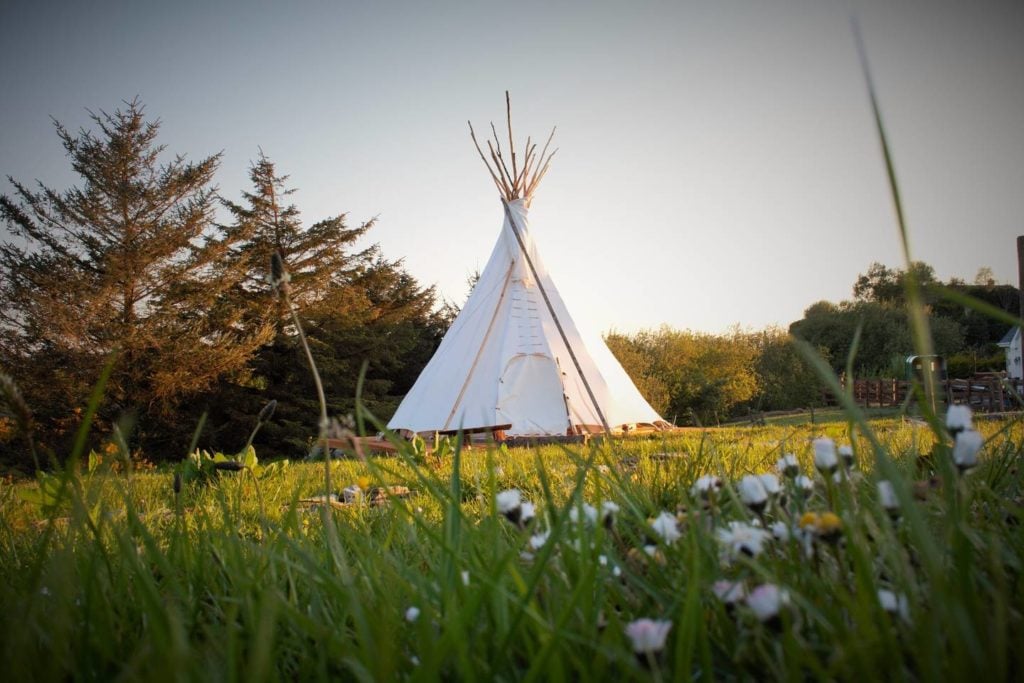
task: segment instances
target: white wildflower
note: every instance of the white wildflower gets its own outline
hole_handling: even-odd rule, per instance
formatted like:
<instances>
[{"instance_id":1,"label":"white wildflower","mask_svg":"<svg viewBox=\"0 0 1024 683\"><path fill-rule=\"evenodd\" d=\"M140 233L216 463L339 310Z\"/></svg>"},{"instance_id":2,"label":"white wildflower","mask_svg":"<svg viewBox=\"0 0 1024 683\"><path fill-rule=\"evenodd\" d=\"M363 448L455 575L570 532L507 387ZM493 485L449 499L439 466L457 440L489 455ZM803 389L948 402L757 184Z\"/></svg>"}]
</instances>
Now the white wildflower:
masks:
<instances>
[{"instance_id":1,"label":"white wildflower","mask_svg":"<svg viewBox=\"0 0 1024 683\"><path fill-rule=\"evenodd\" d=\"M771 473L765 473L758 475L765 490L770 497L773 497L777 495L781 492L781 486L778 477Z\"/></svg>"},{"instance_id":2,"label":"white wildflower","mask_svg":"<svg viewBox=\"0 0 1024 683\"><path fill-rule=\"evenodd\" d=\"M497 494L496 499L496 503L497 511L501 514L506 515L521 506L521 492L517 489L508 489Z\"/></svg>"},{"instance_id":3,"label":"white wildflower","mask_svg":"<svg viewBox=\"0 0 1024 683\"><path fill-rule=\"evenodd\" d=\"M527 525L535 516L535 507L533 503L527 502L523 502L520 507L520 525Z\"/></svg>"},{"instance_id":4,"label":"white wildflower","mask_svg":"<svg viewBox=\"0 0 1024 683\"><path fill-rule=\"evenodd\" d=\"M854 453L852 446L844 444L838 448L838 453L846 469L851 469L855 464Z\"/></svg>"},{"instance_id":5,"label":"white wildflower","mask_svg":"<svg viewBox=\"0 0 1024 683\"><path fill-rule=\"evenodd\" d=\"M653 654L661 651L664 647L668 633L672 626L671 621L654 620L643 618L629 623L624 630L630 640L635 654Z\"/></svg>"},{"instance_id":6,"label":"white wildflower","mask_svg":"<svg viewBox=\"0 0 1024 683\"><path fill-rule=\"evenodd\" d=\"M795 477L799 472L799 462L794 454L788 453L781 458L780 458L775 467L781 476Z\"/></svg>"},{"instance_id":7,"label":"white wildflower","mask_svg":"<svg viewBox=\"0 0 1024 683\"><path fill-rule=\"evenodd\" d=\"M345 503L352 504L361 501L363 497L363 490L356 484L352 484L342 490L342 498Z\"/></svg>"},{"instance_id":8,"label":"white wildflower","mask_svg":"<svg viewBox=\"0 0 1024 683\"><path fill-rule=\"evenodd\" d=\"M410 606L405 613L405 617L406 621L411 623L415 622L418 618L420 614L420 609L414 606Z\"/></svg>"},{"instance_id":9,"label":"white wildflower","mask_svg":"<svg viewBox=\"0 0 1024 683\"><path fill-rule=\"evenodd\" d=\"M814 482L811 478L801 474L795 478L795 484L797 488L805 493L812 493L815 487Z\"/></svg>"},{"instance_id":10,"label":"white wildflower","mask_svg":"<svg viewBox=\"0 0 1024 683\"><path fill-rule=\"evenodd\" d=\"M946 418L946 426L950 433L955 435L962 431L973 429L972 420L972 412L969 406L960 404L949 405Z\"/></svg>"},{"instance_id":11,"label":"white wildflower","mask_svg":"<svg viewBox=\"0 0 1024 683\"><path fill-rule=\"evenodd\" d=\"M599 565L603 567L607 567L610 563L608 557L604 555L600 555L598 558ZM621 576L621 571L620 567L614 564L611 564L611 572L614 577L618 577Z\"/></svg>"},{"instance_id":12,"label":"white wildflower","mask_svg":"<svg viewBox=\"0 0 1024 683\"><path fill-rule=\"evenodd\" d=\"M750 508L756 511L762 510L767 502L768 494L760 478L755 475L746 475L741 480L738 485L741 501Z\"/></svg>"},{"instance_id":13,"label":"white wildflower","mask_svg":"<svg viewBox=\"0 0 1024 683\"><path fill-rule=\"evenodd\" d=\"M814 542L815 538L815 532L809 528L803 529L799 528L795 528L795 536L804 552L805 557L808 559L814 558L815 548Z\"/></svg>"},{"instance_id":14,"label":"white wildflower","mask_svg":"<svg viewBox=\"0 0 1024 683\"><path fill-rule=\"evenodd\" d=\"M891 514L898 514L900 506L899 501L896 495L895 490L891 482L886 480L882 480L877 483L878 498L881 505L885 510Z\"/></svg>"},{"instance_id":15,"label":"white wildflower","mask_svg":"<svg viewBox=\"0 0 1024 683\"><path fill-rule=\"evenodd\" d=\"M709 497L720 489L722 485L722 481L719 477L712 475L706 475L697 479L691 489L691 495L695 498L700 498L704 499Z\"/></svg>"},{"instance_id":16,"label":"white wildflower","mask_svg":"<svg viewBox=\"0 0 1024 683\"><path fill-rule=\"evenodd\" d=\"M662 511L650 524L651 528L663 539L666 544L670 545L680 538L682 534L679 530L677 521L675 517L669 513Z\"/></svg>"},{"instance_id":17,"label":"white wildflower","mask_svg":"<svg viewBox=\"0 0 1024 683\"><path fill-rule=\"evenodd\" d=\"M836 469L838 461L835 444L832 439L825 437L814 439L813 443L815 467L823 473L830 473Z\"/></svg>"},{"instance_id":18,"label":"white wildflower","mask_svg":"<svg viewBox=\"0 0 1024 683\"><path fill-rule=\"evenodd\" d=\"M464 586L469 586L470 580L470 574L468 570L463 570L461 573L461 579Z\"/></svg>"},{"instance_id":19,"label":"white wildflower","mask_svg":"<svg viewBox=\"0 0 1024 683\"><path fill-rule=\"evenodd\" d=\"M729 523L728 528L719 528L716 532L716 538L723 547L726 560L731 560L742 554L755 557L762 552L764 544L768 539L770 535L766 530L745 523L733 521Z\"/></svg>"},{"instance_id":20,"label":"white wildflower","mask_svg":"<svg viewBox=\"0 0 1024 683\"><path fill-rule=\"evenodd\" d=\"M976 466L978 461L978 454L983 445L984 441L982 436L979 432L972 430L963 430L956 434L953 450L953 458L954 462L961 472Z\"/></svg>"},{"instance_id":21,"label":"white wildflower","mask_svg":"<svg viewBox=\"0 0 1024 683\"><path fill-rule=\"evenodd\" d=\"M791 534L790 527L785 523L781 521L777 521L770 526L770 530L773 537L777 540L784 542L788 541Z\"/></svg>"},{"instance_id":22,"label":"white wildflower","mask_svg":"<svg viewBox=\"0 0 1024 683\"><path fill-rule=\"evenodd\" d=\"M606 527L611 528L614 524L615 517L620 509L619 505L612 501L603 501L601 507L601 518L602 522Z\"/></svg>"},{"instance_id":23,"label":"white wildflower","mask_svg":"<svg viewBox=\"0 0 1024 683\"><path fill-rule=\"evenodd\" d=\"M530 537L529 542L530 547L535 551L540 550L546 543L550 535L550 531L547 531L535 534Z\"/></svg>"},{"instance_id":24,"label":"white wildflower","mask_svg":"<svg viewBox=\"0 0 1024 683\"><path fill-rule=\"evenodd\" d=\"M725 580L720 580L713 583L712 590L717 598L727 605L731 606L745 599L747 593L744 585L740 582L736 582Z\"/></svg>"},{"instance_id":25,"label":"white wildflower","mask_svg":"<svg viewBox=\"0 0 1024 683\"><path fill-rule=\"evenodd\" d=\"M752 610L759 621L764 622L774 619L783 607L789 604L789 595L787 591L774 584L764 584L754 589L746 598L746 604Z\"/></svg>"},{"instance_id":26,"label":"white wildflower","mask_svg":"<svg viewBox=\"0 0 1024 683\"><path fill-rule=\"evenodd\" d=\"M900 616L905 621L910 621L909 604L906 594L897 594L892 591L885 589L879 589L877 594L880 605L888 613Z\"/></svg>"},{"instance_id":27,"label":"white wildflower","mask_svg":"<svg viewBox=\"0 0 1024 683\"><path fill-rule=\"evenodd\" d=\"M580 508L582 508L582 519L589 525L596 523L597 517L597 509L593 506L583 501L580 507L573 506L569 511L569 518L572 523L577 524L580 522L581 518Z\"/></svg>"},{"instance_id":28,"label":"white wildflower","mask_svg":"<svg viewBox=\"0 0 1024 683\"><path fill-rule=\"evenodd\" d=\"M495 498L496 511L505 516L507 520L521 529L533 519L535 512L533 504L522 500L521 492L517 489L508 489L498 493Z\"/></svg>"}]
</instances>

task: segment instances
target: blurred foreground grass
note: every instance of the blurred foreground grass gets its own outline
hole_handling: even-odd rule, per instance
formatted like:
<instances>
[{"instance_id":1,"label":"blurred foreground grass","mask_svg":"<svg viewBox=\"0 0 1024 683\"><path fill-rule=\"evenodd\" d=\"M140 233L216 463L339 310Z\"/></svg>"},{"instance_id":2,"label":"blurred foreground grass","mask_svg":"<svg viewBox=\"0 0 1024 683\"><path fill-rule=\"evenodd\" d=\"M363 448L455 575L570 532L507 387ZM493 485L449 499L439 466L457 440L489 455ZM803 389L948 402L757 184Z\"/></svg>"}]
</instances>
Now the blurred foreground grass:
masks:
<instances>
[{"instance_id":1,"label":"blurred foreground grass","mask_svg":"<svg viewBox=\"0 0 1024 683\"><path fill-rule=\"evenodd\" d=\"M464 450L440 462L411 455L332 464L336 487L405 485L412 495L379 505L357 503L336 508L298 502L324 493L323 464L295 464L260 478L241 472L222 472L212 484L186 484L176 497L170 473L66 472L51 509L27 501L37 483L4 484L0 491L0 644L11 679L420 679L811 678L1019 679L1024 669L1022 614L1021 453L1024 436L1020 422L983 422L977 426L986 439L979 466L962 475L950 462L949 435L912 422L890 419L868 423L881 451L848 423L713 429L660 439L618 441L598 446ZM789 477L761 513L744 504L746 474L770 472L791 451L814 488L806 492ZM814 470L811 439L824 435L853 445L857 466L828 476ZM642 617L670 623L665 645L637 655L625 629ZM522 531L498 513L495 497L510 488L536 506L535 517ZM727 601L767 586L779 588L775 615L765 620L755 601ZM837 514L839 534L816 534L810 512ZM881 504L875 481L890 480L899 504L898 517ZM691 488L703 475L717 475L726 485L706 499ZM593 515L606 501L619 507L607 526ZM735 539L745 533L760 541L751 550ZM720 598L724 580L738 592Z\"/></svg>"}]
</instances>

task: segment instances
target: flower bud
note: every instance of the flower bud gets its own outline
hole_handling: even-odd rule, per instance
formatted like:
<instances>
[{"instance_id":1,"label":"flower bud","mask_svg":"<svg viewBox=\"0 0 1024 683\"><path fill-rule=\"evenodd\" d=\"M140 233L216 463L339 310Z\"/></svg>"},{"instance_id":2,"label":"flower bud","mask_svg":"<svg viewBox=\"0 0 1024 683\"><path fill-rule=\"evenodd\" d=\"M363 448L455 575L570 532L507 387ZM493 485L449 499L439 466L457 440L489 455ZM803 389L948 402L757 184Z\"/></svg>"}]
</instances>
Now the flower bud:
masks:
<instances>
[{"instance_id":1,"label":"flower bud","mask_svg":"<svg viewBox=\"0 0 1024 683\"><path fill-rule=\"evenodd\" d=\"M855 464L854 453L852 446L845 444L838 448L838 453L843 463L844 467L848 470L853 468Z\"/></svg>"},{"instance_id":2,"label":"flower bud","mask_svg":"<svg viewBox=\"0 0 1024 683\"><path fill-rule=\"evenodd\" d=\"M833 472L838 465L838 461L835 444L832 439L825 437L814 439L813 443L815 467L824 474Z\"/></svg>"},{"instance_id":3,"label":"flower bud","mask_svg":"<svg viewBox=\"0 0 1024 683\"><path fill-rule=\"evenodd\" d=\"M954 462L960 471L963 472L977 465L978 454L983 445L984 440L980 433L974 430L964 429L956 434L952 455Z\"/></svg>"},{"instance_id":4,"label":"flower bud","mask_svg":"<svg viewBox=\"0 0 1024 683\"><path fill-rule=\"evenodd\" d=\"M277 400L272 400L267 402L258 415L258 421L262 423L268 422L272 418L277 406Z\"/></svg>"},{"instance_id":5,"label":"flower bud","mask_svg":"<svg viewBox=\"0 0 1024 683\"><path fill-rule=\"evenodd\" d=\"M882 480L877 483L878 498L881 505L893 518L900 516L900 505L892 483L886 480Z\"/></svg>"},{"instance_id":6,"label":"flower bud","mask_svg":"<svg viewBox=\"0 0 1024 683\"><path fill-rule=\"evenodd\" d=\"M601 506L601 519L603 524L607 529L611 529L614 525L616 515L619 511L621 507L612 501L604 501Z\"/></svg>"},{"instance_id":7,"label":"flower bud","mask_svg":"<svg viewBox=\"0 0 1024 683\"><path fill-rule=\"evenodd\" d=\"M954 437L960 432L972 429L972 412L969 406L960 404L953 404L947 409L946 424L947 428Z\"/></svg>"}]
</instances>

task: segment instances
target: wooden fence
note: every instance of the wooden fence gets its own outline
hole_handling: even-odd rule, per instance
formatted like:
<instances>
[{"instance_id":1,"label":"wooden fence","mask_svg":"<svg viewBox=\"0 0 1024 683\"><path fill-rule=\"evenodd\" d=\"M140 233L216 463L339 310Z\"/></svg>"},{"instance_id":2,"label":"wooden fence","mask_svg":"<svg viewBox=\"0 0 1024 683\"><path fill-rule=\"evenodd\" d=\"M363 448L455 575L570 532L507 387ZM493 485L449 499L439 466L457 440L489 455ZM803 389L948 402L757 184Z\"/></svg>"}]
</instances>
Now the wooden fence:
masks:
<instances>
[{"instance_id":1,"label":"wooden fence","mask_svg":"<svg viewBox=\"0 0 1024 683\"><path fill-rule=\"evenodd\" d=\"M979 412L1002 412L1012 410L1021 410L1024 405L1021 401L1024 396L1024 381L1017 379L1008 379L997 374L986 374L967 379L956 379L944 380L939 383L941 395L947 404L964 404ZM913 385L908 381L893 379L856 379L853 384L853 396L856 403L864 407L897 407L903 404ZM835 397L828 394L825 398L828 405L836 405Z\"/></svg>"}]
</instances>

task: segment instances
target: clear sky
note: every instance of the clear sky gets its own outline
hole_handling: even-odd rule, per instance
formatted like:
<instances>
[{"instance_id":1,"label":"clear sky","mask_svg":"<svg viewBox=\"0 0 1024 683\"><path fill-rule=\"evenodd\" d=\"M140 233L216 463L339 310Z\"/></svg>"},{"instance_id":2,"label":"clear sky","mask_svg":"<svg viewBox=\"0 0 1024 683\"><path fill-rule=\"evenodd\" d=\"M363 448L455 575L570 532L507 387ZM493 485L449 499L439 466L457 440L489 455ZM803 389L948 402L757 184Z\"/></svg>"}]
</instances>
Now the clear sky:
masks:
<instances>
[{"instance_id":1,"label":"clear sky","mask_svg":"<svg viewBox=\"0 0 1024 683\"><path fill-rule=\"evenodd\" d=\"M247 184L247 166L261 147L298 190L293 197L308 222L346 211L353 224L378 215L372 237L390 258L403 258L413 276L461 304L470 272L486 263L503 215L493 186L467 135L467 118L481 129L504 116L504 90L511 90L517 135L543 136L556 124L559 151L532 205L531 226L550 270L573 315L587 328L628 331L661 325L720 333L730 326L788 325L816 300L849 298L855 278L873 261L899 266L901 257L887 180L849 25L851 11L861 23L904 197L914 256L933 264L939 276L972 279L980 266L990 266L1000 281L1016 283L1015 236L1024 233L1024 2L758 0L710 2L218 2L210 0L53 2L4 0L0 11L0 174L64 189L73 179L49 117L75 129L89 124L87 109L112 111L137 95L162 123L161 142L193 159L223 150L218 187L233 200Z\"/></svg>"}]
</instances>

